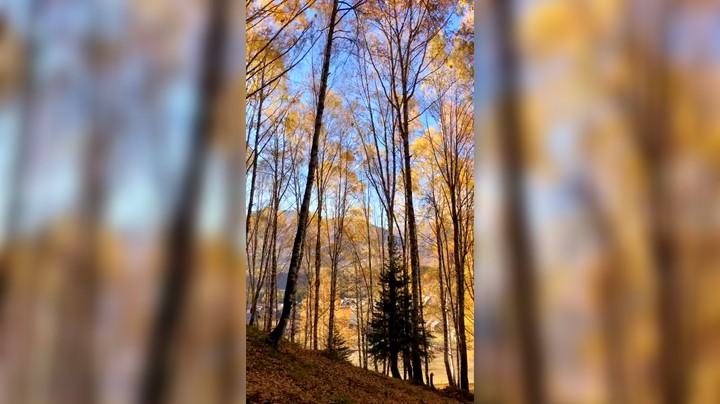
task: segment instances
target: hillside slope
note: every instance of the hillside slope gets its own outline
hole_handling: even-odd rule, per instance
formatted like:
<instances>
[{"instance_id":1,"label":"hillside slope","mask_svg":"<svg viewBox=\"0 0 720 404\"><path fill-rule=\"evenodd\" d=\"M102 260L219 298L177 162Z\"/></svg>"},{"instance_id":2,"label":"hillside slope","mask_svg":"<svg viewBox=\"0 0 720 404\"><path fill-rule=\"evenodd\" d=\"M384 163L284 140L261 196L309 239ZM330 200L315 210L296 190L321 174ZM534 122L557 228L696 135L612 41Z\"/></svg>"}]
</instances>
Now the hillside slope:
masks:
<instances>
[{"instance_id":1,"label":"hillside slope","mask_svg":"<svg viewBox=\"0 0 720 404\"><path fill-rule=\"evenodd\" d=\"M440 392L424 387L412 385L410 382L397 380L345 363L339 363L331 360L317 352L305 350L294 344L283 341L278 351L264 343L264 335L252 327L247 328L247 403L311 403L315 404L336 403L454 403L463 402L443 396Z\"/></svg>"}]
</instances>

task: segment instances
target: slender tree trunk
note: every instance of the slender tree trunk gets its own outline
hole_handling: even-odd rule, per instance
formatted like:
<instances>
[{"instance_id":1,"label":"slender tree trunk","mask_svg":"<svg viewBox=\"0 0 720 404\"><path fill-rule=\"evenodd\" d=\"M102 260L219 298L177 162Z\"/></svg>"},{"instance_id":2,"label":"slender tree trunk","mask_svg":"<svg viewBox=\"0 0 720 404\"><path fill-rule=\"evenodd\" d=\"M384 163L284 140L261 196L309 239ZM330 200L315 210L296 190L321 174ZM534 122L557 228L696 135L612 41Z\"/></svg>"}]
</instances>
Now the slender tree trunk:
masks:
<instances>
[{"instance_id":1,"label":"slender tree trunk","mask_svg":"<svg viewBox=\"0 0 720 404\"><path fill-rule=\"evenodd\" d=\"M251 233L252 237L252 253L248 252L248 265L250 273L249 281L250 283L250 291L249 302L251 316L248 325L254 327L256 316L258 296L262 281L262 277L259 272L257 261L258 240L259 234L257 225ZM256 220L259 220L259 216Z\"/></svg>"},{"instance_id":2,"label":"slender tree trunk","mask_svg":"<svg viewBox=\"0 0 720 404\"><path fill-rule=\"evenodd\" d=\"M500 104L498 121L500 126L500 148L502 156L503 171L506 183L504 188L506 204L504 222L506 227L507 247L510 252L505 259L510 269L512 293L518 328L524 399L524 403L543 404L547 402L543 377L543 363L537 305L533 252L529 235L529 224L524 206L525 198L522 170L524 159L522 148L523 142L520 105L517 99L519 90L516 48L514 9L515 2L504 0L495 0L496 15L497 44L500 79L499 84ZM458 319L464 314L458 312Z\"/></svg>"},{"instance_id":3,"label":"slender tree trunk","mask_svg":"<svg viewBox=\"0 0 720 404\"><path fill-rule=\"evenodd\" d=\"M322 217L323 195L322 185L319 180L317 193L318 197L317 220L317 228L315 250L315 285L314 283L315 292L313 325L313 349L318 350L318 337L319 315L320 277L321 279L321 229Z\"/></svg>"},{"instance_id":4,"label":"slender tree trunk","mask_svg":"<svg viewBox=\"0 0 720 404\"><path fill-rule=\"evenodd\" d=\"M327 347L328 350L331 350L335 348L333 344L335 327L335 308L337 288L337 258L333 258L331 261L331 270L329 306L328 324Z\"/></svg>"},{"instance_id":5,"label":"slender tree trunk","mask_svg":"<svg viewBox=\"0 0 720 404\"><path fill-rule=\"evenodd\" d=\"M310 277L309 272L310 270L308 266L308 278L307 295L305 301L305 311L304 334L303 347L307 350L309 345L312 346L311 335L312 332L310 320L312 316L311 310L313 297L312 294L312 288L311 284L315 280Z\"/></svg>"},{"instance_id":6,"label":"slender tree trunk","mask_svg":"<svg viewBox=\"0 0 720 404\"><path fill-rule=\"evenodd\" d=\"M459 381L461 390L469 392L468 368L467 349L465 323L465 284L464 263L461 257L460 222L460 214L457 201L456 186L449 188L450 194L451 210L453 226L453 241L454 245L453 252L456 273L457 291L457 309L458 313L457 318L459 355L460 365Z\"/></svg>"},{"instance_id":7,"label":"slender tree trunk","mask_svg":"<svg viewBox=\"0 0 720 404\"><path fill-rule=\"evenodd\" d=\"M669 35L667 30L674 4L673 0L657 2L657 19L649 24L652 31L648 37L656 38L658 42L651 45L652 49L648 52L654 59L643 57L643 52L634 51L631 57L638 65L636 81L639 85L640 91L633 120L640 135L640 149L649 170L648 193L649 197L650 245L658 295L657 317L659 326L659 344L660 388L663 402L669 404L685 403L689 387L687 365L685 333L682 318L682 295L678 259L672 226L673 209L664 181L672 154L670 102L672 98L668 81ZM632 24L645 15L635 14L633 9L629 14Z\"/></svg>"},{"instance_id":8,"label":"slender tree trunk","mask_svg":"<svg viewBox=\"0 0 720 404\"><path fill-rule=\"evenodd\" d=\"M306 186L301 207L298 217L298 228L293 246L284 299L283 310L277 326L270 334L270 342L277 347L283 334L290 313L291 303L294 299L299 265L300 251L305 236L306 224L308 220L309 207L318 157L318 147L326 96L332 48L337 19L339 0L334 0L330 17L327 40L324 53L320 87L312 141Z\"/></svg>"},{"instance_id":9,"label":"slender tree trunk","mask_svg":"<svg viewBox=\"0 0 720 404\"><path fill-rule=\"evenodd\" d=\"M438 258L439 297L441 305L441 313L443 328L443 358L449 385L454 388L455 382L453 378L452 368L449 357L448 330L447 312L443 271L444 260L442 241L441 243L442 237L439 224L440 217L436 207L435 212L436 227L435 231L437 240Z\"/></svg>"},{"instance_id":10,"label":"slender tree trunk","mask_svg":"<svg viewBox=\"0 0 720 404\"><path fill-rule=\"evenodd\" d=\"M260 270L258 283L255 291L254 292L254 297L251 308L251 316L249 325L253 326L257 320L257 307L260 300L260 295L266 283L268 275L268 243L272 244L272 239L269 237L272 226L266 226L264 231L260 262ZM257 219L260 220L260 214Z\"/></svg>"},{"instance_id":11,"label":"slender tree trunk","mask_svg":"<svg viewBox=\"0 0 720 404\"><path fill-rule=\"evenodd\" d=\"M64 320L65 327L61 327L57 351L60 358L54 363L53 377L56 378L57 386L62 386L55 399L59 403L94 403L96 393L94 360L95 300L98 286L97 253L97 242L101 217L100 213L105 194L104 162L108 147L107 140L104 135L97 132L91 134L86 146L85 181L86 188L84 192L80 221L83 250L75 251L78 255L69 270L61 294L61 316Z\"/></svg>"},{"instance_id":12,"label":"slender tree trunk","mask_svg":"<svg viewBox=\"0 0 720 404\"><path fill-rule=\"evenodd\" d=\"M293 304L291 318L291 325L290 338L291 342L295 343L296 325L296 306L297 306L294 301Z\"/></svg>"},{"instance_id":13,"label":"slender tree trunk","mask_svg":"<svg viewBox=\"0 0 720 404\"><path fill-rule=\"evenodd\" d=\"M26 69L23 75L19 91L21 106L20 121L13 160L7 177L9 182L5 187L7 198L4 211L5 227L5 244L0 249L0 349L4 349L8 335L5 322L6 295L12 276L11 272L14 261L14 238L18 229L22 210L21 185L24 177L25 165L30 149L28 140L32 132L32 113L35 100L35 74L34 70L37 48L32 30L28 34L24 52ZM38 5L38 0L28 0L27 13L29 17L35 16ZM8 30L6 21L0 21L4 25L1 29Z\"/></svg>"},{"instance_id":14,"label":"slender tree trunk","mask_svg":"<svg viewBox=\"0 0 720 404\"><path fill-rule=\"evenodd\" d=\"M226 186L229 191L226 222L224 228L224 235L226 246L224 260L227 284L223 288L225 295L224 313L219 338L219 353L222 357L218 370L218 383L219 395L221 402L231 404L239 401L241 388L238 382L243 363L238 363L239 342L243 336L238 316L239 312L245 319L245 314L236 289L243 284L239 283L245 275L243 271L243 260L247 261L247 256L243 256L237 246L237 237L239 233L241 222L241 213L244 208L242 196L245 187L240 185L241 181L238 181L238 176L244 169L244 162L243 143L240 137L232 136L230 141L229 164ZM246 254L248 245L244 246Z\"/></svg>"},{"instance_id":15,"label":"slender tree trunk","mask_svg":"<svg viewBox=\"0 0 720 404\"><path fill-rule=\"evenodd\" d=\"M388 204L387 216L388 224L388 231L387 236L389 261L393 266L393 263L397 263L397 260L393 246L395 242L392 227L394 214L392 204ZM394 340L391 340L389 350L389 370L393 378L401 379L401 376L398 366L398 356L400 352L400 348ZM397 291L393 282L390 282L388 294L389 293L391 301L397 301Z\"/></svg>"},{"instance_id":16,"label":"slender tree trunk","mask_svg":"<svg viewBox=\"0 0 720 404\"><path fill-rule=\"evenodd\" d=\"M259 91L259 100L258 109L256 117L256 127L253 152L254 156L251 167L251 185L248 200L248 208L246 218L246 238L249 233L251 225L252 213L257 176L257 168L259 157L259 142L262 118L262 113L265 97L263 90ZM261 75L261 86L264 86L264 69Z\"/></svg>"},{"instance_id":17,"label":"slender tree trunk","mask_svg":"<svg viewBox=\"0 0 720 404\"><path fill-rule=\"evenodd\" d=\"M165 250L168 255L162 282L161 298L157 317L152 325L146 363L142 377L139 400L140 404L162 404L168 401L168 384L172 376L170 360L171 351L185 305L187 294L187 287L192 277L192 270L195 262L194 245L196 214L204 171L204 159L209 146L212 129L212 117L222 82L226 36L227 29L225 21L229 9L227 0L213 0L209 5L207 28L203 60L205 64L201 73L198 103L200 109L196 117L184 179L179 194L179 203L172 217Z\"/></svg>"},{"instance_id":18,"label":"slender tree trunk","mask_svg":"<svg viewBox=\"0 0 720 404\"><path fill-rule=\"evenodd\" d=\"M424 319L424 312L423 308L424 304L423 302L422 281L419 273L418 277L419 303L419 315L421 330L421 334L424 341L428 341L427 338L426 327ZM423 358L426 384L429 385L430 383L430 376L428 371L429 363L429 347L423 346Z\"/></svg>"},{"instance_id":19,"label":"slender tree trunk","mask_svg":"<svg viewBox=\"0 0 720 404\"><path fill-rule=\"evenodd\" d=\"M369 294L368 299L369 305L366 311L365 328L366 331L370 324L373 312L373 298L374 300L373 281L372 256L372 244L370 222L370 217L369 196L366 208L366 226L368 255L369 281ZM368 368L367 359L367 338L365 333L364 341L365 359L364 366L366 370ZM374 359L374 369L377 373L377 361Z\"/></svg>"},{"instance_id":20,"label":"slender tree trunk","mask_svg":"<svg viewBox=\"0 0 720 404\"><path fill-rule=\"evenodd\" d=\"M347 200L348 186L347 167L340 169L338 188L338 193L336 197L335 222L333 237L331 261L331 287L330 300L328 349L336 349L333 345L335 328L335 306L337 298L337 287L338 267L343 247L345 224L345 217L347 213Z\"/></svg>"},{"instance_id":21,"label":"slender tree trunk","mask_svg":"<svg viewBox=\"0 0 720 404\"><path fill-rule=\"evenodd\" d=\"M280 183L278 161L280 155L278 143L276 139L275 157L273 193L272 220L271 226L273 231L271 237L272 242L271 259L269 282L268 286L270 290L269 294L268 305L266 309L266 330L269 331L273 326L273 322L274 316L277 310L276 298L277 292L277 256L278 254L277 247L278 220L280 201Z\"/></svg>"},{"instance_id":22,"label":"slender tree trunk","mask_svg":"<svg viewBox=\"0 0 720 404\"><path fill-rule=\"evenodd\" d=\"M307 284L306 289L307 293L304 302L305 311L304 332L303 347L307 349L312 346L312 330L311 326L313 294L313 286L314 280L311 273L311 262L309 261L310 251L306 251L306 262ZM309 250L307 243L305 243L304 249Z\"/></svg>"},{"instance_id":23,"label":"slender tree trunk","mask_svg":"<svg viewBox=\"0 0 720 404\"><path fill-rule=\"evenodd\" d=\"M355 304L356 324L357 336L358 360L358 366L363 368L363 356L362 333L361 326L363 317L360 302L359 273L358 269L359 263L356 263L355 266L356 271L355 276L355 295L356 299Z\"/></svg>"},{"instance_id":24,"label":"slender tree trunk","mask_svg":"<svg viewBox=\"0 0 720 404\"><path fill-rule=\"evenodd\" d=\"M599 297L607 357L606 372L606 379L609 403L614 404L623 404L627 402L627 386L625 380L623 361L623 353L624 349L623 336L622 294L621 261L620 251L611 230L611 224L608 219L603 213L594 190L590 189L584 181L577 184L576 194L587 211L587 216L591 225L597 234L601 242L605 246L607 259L603 260L599 282Z\"/></svg>"},{"instance_id":25,"label":"slender tree trunk","mask_svg":"<svg viewBox=\"0 0 720 404\"><path fill-rule=\"evenodd\" d=\"M402 124L403 128L402 135L404 165L403 171L405 182L405 195L406 215L408 223L408 233L407 240L409 247L410 262L412 275L411 279L412 293L412 307L411 316L412 328L411 357L413 372L413 379L417 382L423 384L420 340L419 295L418 278L420 275L420 264L418 248L417 233L414 206L412 184L409 138L409 109L406 96L403 104L403 119Z\"/></svg>"}]
</instances>

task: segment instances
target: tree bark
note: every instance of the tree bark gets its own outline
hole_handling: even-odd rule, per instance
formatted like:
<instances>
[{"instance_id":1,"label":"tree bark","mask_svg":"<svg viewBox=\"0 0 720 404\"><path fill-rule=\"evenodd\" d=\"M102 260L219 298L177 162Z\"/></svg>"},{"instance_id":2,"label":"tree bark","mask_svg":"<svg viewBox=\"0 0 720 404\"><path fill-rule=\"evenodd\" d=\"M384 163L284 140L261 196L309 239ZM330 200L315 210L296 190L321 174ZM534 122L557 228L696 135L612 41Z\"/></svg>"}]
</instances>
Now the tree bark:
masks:
<instances>
[{"instance_id":1,"label":"tree bark","mask_svg":"<svg viewBox=\"0 0 720 404\"><path fill-rule=\"evenodd\" d=\"M457 294L457 306L458 313L457 317L458 337L460 368L460 388L465 391L469 391L467 350L465 320L465 264L460 251L461 247L460 232L460 214L457 199L455 185L449 189L450 193L451 211L453 226L453 241L454 245L453 252L453 257L455 266Z\"/></svg>"},{"instance_id":2,"label":"tree bark","mask_svg":"<svg viewBox=\"0 0 720 404\"><path fill-rule=\"evenodd\" d=\"M228 0L213 0L209 5L206 35L204 39L204 65L200 75L200 85L198 101L199 109L193 130L186 170L179 194L179 203L174 213L166 240L166 264L162 281L161 298L157 317L152 325L147 360L141 382L139 402L143 404L162 404L168 401L168 383L172 376L172 367L170 363L171 351L187 298L187 291L195 262L194 245L196 214L202 187L201 182L204 175L204 161L213 129L212 117L222 84L225 45L227 33L226 19L229 9Z\"/></svg>"},{"instance_id":3,"label":"tree bark","mask_svg":"<svg viewBox=\"0 0 720 404\"><path fill-rule=\"evenodd\" d=\"M332 341L334 340L335 322L335 305L337 297L337 286L338 266L343 247L345 218L347 211L347 198L348 186L347 167L342 167L339 174L338 193L336 197L335 220L335 225L333 231L331 250L331 281L330 302L328 332L328 348L333 350Z\"/></svg>"},{"instance_id":4,"label":"tree bark","mask_svg":"<svg viewBox=\"0 0 720 404\"><path fill-rule=\"evenodd\" d=\"M497 46L500 77L499 86L500 103L498 120L501 134L499 138L505 179L504 198L506 205L504 212L508 253L506 257L511 276L512 295L518 328L518 333L522 371L524 402L538 404L547 403L543 374L543 362L537 304L533 251L529 233L529 225L524 205L526 198L523 181L522 169L524 161L520 104L518 100L519 81L515 31L514 2L503 0L495 0L497 28ZM458 312L458 317L464 315Z\"/></svg>"},{"instance_id":5,"label":"tree bark","mask_svg":"<svg viewBox=\"0 0 720 404\"><path fill-rule=\"evenodd\" d=\"M334 0L330 17L327 40L324 53L320 87L311 148L307 179L301 209L298 216L298 227L294 242L288 274L287 285L285 290L283 310L277 326L270 334L269 341L277 347L284 332L287 321L290 314L291 304L294 299L299 266L299 261L308 219L309 207L318 157L318 149L319 137L322 126L322 121L325 105L332 47L338 11L339 0Z\"/></svg>"},{"instance_id":6,"label":"tree bark","mask_svg":"<svg viewBox=\"0 0 720 404\"><path fill-rule=\"evenodd\" d=\"M317 193L318 197L317 220L317 228L315 250L315 272L314 287L315 289L313 321L313 349L318 350L318 337L319 315L320 277L321 279L321 226L322 220L323 192L322 185L319 180ZM318 175L319 178L322 175Z\"/></svg>"},{"instance_id":7,"label":"tree bark","mask_svg":"<svg viewBox=\"0 0 720 404\"><path fill-rule=\"evenodd\" d=\"M404 104L404 117L402 137L404 161L405 195L406 215L408 222L408 236L411 270L412 305L411 320L413 325L412 328L411 359L413 371L412 373L413 379L421 384L423 383L422 370L422 365L420 343L420 330L417 328L421 327L419 313L419 295L418 278L420 275L420 266L417 237L417 233L413 198L409 140L409 114L406 100Z\"/></svg>"},{"instance_id":8,"label":"tree bark","mask_svg":"<svg viewBox=\"0 0 720 404\"><path fill-rule=\"evenodd\" d=\"M443 271L444 263L444 256L443 252L444 248L442 241L442 236L440 222L441 219L439 210L436 202L435 195L433 190L431 201L435 215L435 230L438 258L439 297L441 305L441 315L443 327L443 359L448 380L448 384L452 387L456 386L453 376L452 367L449 356L448 329L447 308L446 303L444 277Z\"/></svg>"},{"instance_id":9,"label":"tree bark","mask_svg":"<svg viewBox=\"0 0 720 404\"><path fill-rule=\"evenodd\" d=\"M246 218L246 237L248 236L251 226L252 213L257 177L257 165L259 157L259 141L262 117L262 113L265 97L262 91L259 94L259 100L258 109L256 117L256 131L254 142L254 147L253 151L254 155L253 161L251 167L251 185L248 200L248 208ZM264 72L261 76L261 81L264 81Z\"/></svg>"}]
</instances>

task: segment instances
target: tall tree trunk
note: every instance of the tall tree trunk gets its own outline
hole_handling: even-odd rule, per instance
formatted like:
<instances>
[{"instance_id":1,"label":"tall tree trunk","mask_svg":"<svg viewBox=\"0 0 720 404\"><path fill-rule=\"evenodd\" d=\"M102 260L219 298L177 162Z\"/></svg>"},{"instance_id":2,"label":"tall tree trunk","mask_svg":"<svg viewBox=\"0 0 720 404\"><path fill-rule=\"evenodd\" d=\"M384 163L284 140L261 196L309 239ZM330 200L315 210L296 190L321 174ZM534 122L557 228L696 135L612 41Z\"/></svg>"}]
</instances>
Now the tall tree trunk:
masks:
<instances>
[{"instance_id":1,"label":"tall tree trunk","mask_svg":"<svg viewBox=\"0 0 720 404\"><path fill-rule=\"evenodd\" d=\"M278 221L281 194L280 190L281 186L280 182L279 165L279 160L281 155L279 149L279 143L276 137L274 153L273 191L272 220L271 224L272 230L271 238L272 242L270 271L269 278L269 294L268 305L266 309L266 324L265 329L269 332L273 326L273 321L277 308L276 300L277 292L277 258L278 254L277 247Z\"/></svg>"},{"instance_id":2,"label":"tall tree trunk","mask_svg":"<svg viewBox=\"0 0 720 404\"><path fill-rule=\"evenodd\" d=\"M512 293L516 315L522 372L524 403L545 404L547 400L543 375L543 360L541 348L535 279L535 267L533 259L533 251L529 234L529 224L524 206L526 197L524 188L522 169L524 161L520 104L518 100L519 82L515 30L515 1L495 0L498 61L500 103L498 120L500 127L498 139L502 156L503 172L505 177L504 198L506 205L504 212L504 222L506 226L507 248L510 253L505 257L510 270ZM463 313L458 313L458 318L462 317Z\"/></svg>"},{"instance_id":3,"label":"tall tree trunk","mask_svg":"<svg viewBox=\"0 0 720 404\"><path fill-rule=\"evenodd\" d=\"M268 296L268 304L266 308L266 330L270 330L273 325L273 321L277 308L276 300L277 290L277 257L278 253L277 248L277 226L279 210L279 195L276 193L274 197L274 201L272 209L272 219L270 264L269 279L268 285L269 289Z\"/></svg>"},{"instance_id":4,"label":"tall tree trunk","mask_svg":"<svg viewBox=\"0 0 720 404\"><path fill-rule=\"evenodd\" d=\"M638 93L634 106L633 123L640 134L638 144L649 170L648 189L650 216L650 245L658 294L657 319L659 326L659 346L660 388L664 402L668 404L685 403L689 388L687 365L685 333L682 318L682 304L683 300L677 253L671 221L673 209L664 181L672 157L671 119L670 102L672 98L668 81L669 35L667 28L674 4L674 0L664 0L654 4L656 13L646 13L657 18L648 25L652 31L645 37L656 39L656 43L649 44L650 50L645 52L631 49L630 57L637 64L635 73ZM633 28L647 26L636 22L646 16L632 8L628 14ZM640 7L652 7L641 3ZM634 43L634 38L630 38L629 43ZM636 2L627 2L637 6Z\"/></svg>"},{"instance_id":5,"label":"tall tree trunk","mask_svg":"<svg viewBox=\"0 0 720 404\"><path fill-rule=\"evenodd\" d=\"M337 288L338 266L342 251L344 236L345 217L347 213L347 197L348 187L347 166L340 170L339 176L338 193L336 196L335 219L335 223L333 231L331 251L331 280L330 303L328 330L328 349L336 349L332 344L334 340L335 330L335 308L337 297Z\"/></svg>"},{"instance_id":6,"label":"tall tree trunk","mask_svg":"<svg viewBox=\"0 0 720 404\"><path fill-rule=\"evenodd\" d=\"M258 226L256 226L251 233L252 237L252 253L248 252L248 269L250 273L249 279L250 285L250 312L251 316L248 325L253 326L255 325L258 297L261 286L262 288L263 277L261 273L262 269L258 269L257 255L258 249L258 239L259 235ZM256 220L260 220L260 216L258 213Z\"/></svg>"},{"instance_id":7,"label":"tall tree trunk","mask_svg":"<svg viewBox=\"0 0 720 404\"><path fill-rule=\"evenodd\" d=\"M392 228L394 221L393 204L388 204L387 214L388 226L387 238L389 263L392 265L397 265L397 258L395 253L394 244L395 242ZM401 375L398 366L398 357L400 352L400 348L394 340L391 340L389 350L389 370L393 378L401 379ZM390 300L394 302L397 301L397 291L393 282L391 282L389 286L390 288L388 292L390 296Z\"/></svg>"},{"instance_id":8,"label":"tall tree trunk","mask_svg":"<svg viewBox=\"0 0 720 404\"><path fill-rule=\"evenodd\" d=\"M322 185L319 180L317 193L318 197L317 220L317 228L315 250L315 275L314 284L315 292L313 326L313 349L318 350L318 337L319 315L320 277L321 279L321 225L322 221L323 193Z\"/></svg>"},{"instance_id":9,"label":"tall tree trunk","mask_svg":"<svg viewBox=\"0 0 720 404\"><path fill-rule=\"evenodd\" d=\"M59 356L53 365L53 375L57 384L53 387L63 386L58 391L55 399L59 403L93 403L96 399L96 390L94 362L95 302L98 284L97 255L97 242L105 193L104 163L108 148L107 139L98 132L90 133L85 156L85 187L80 215L82 250L76 250L76 258L63 280L64 284L60 293L61 316L65 326L61 327L57 351Z\"/></svg>"},{"instance_id":10,"label":"tall tree trunk","mask_svg":"<svg viewBox=\"0 0 720 404\"><path fill-rule=\"evenodd\" d=\"M332 47L337 20L339 0L333 0L333 4L329 23L327 40L324 53L320 89L318 95L318 101L313 134L307 178L301 209L298 216L298 227L293 246L284 298L283 310L277 326L270 334L270 342L277 347L281 339L290 313L291 304L294 299L299 266L299 261L308 219L310 201L315 173L317 169L319 136L322 126L322 121L325 105Z\"/></svg>"},{"instance_id":11,"label":"tall tree trunk","mask_svg":"<svg viewBox=\"0 0 720 404\"><path fill-rule=\"evenodd\" d=\"M257 168L259 157L259 142L262 118L262 113L265 97L265 93L261 90L259 93L259 97L258 110L256 116L256 127L253 152L254 156L251 167L251 185L248 200L248 208L246 218L246 238L250 231L252 215L252 211L257 178ZM261 75L261 86L264 86L264 69Z\"/></svg>"},{"instance_id":12,"label":"tall tree trunk","mask_svg":"<svg viewBox=\"0 0 720 404\"><path fill-rule=\"evenodd\" d=\"M411 357L413 372L412 376L415 381L421 384L423 383L420 338L419 296L418 279L420 275L420 265L417 236L416 222L414 209L409 140L409 109L407 97L404 97L403 107L402 132L403 153L404 163L405 197L406 215L408 223L408 233L406 241L409 245L409 250L411 270L412 304L411 318L412 326Z\"/></svg>"},{"instance_id":13,"label":"tall tree trunk","mask_svg":"<svg viewBox=\"0 0 720 404\"><path fill-rule=\"evenodd\" d=\"M291 317L291 326L290 337L290 341L294 343L295 342L296 326L296 306L297 306L295 302L293 302L292 312Z\"/></svg>"},{"instance_id":14,"label":"tall tree trunk","mask_svg":"<svg viewBox=\"0 0 720 404\"><path fill-rule=\"evenodd\" d=\"M335 348L333 344L334 339L335 325L335 311L337 288L337 258L333 258L331 261L330 288L329 307L328 324L327 347L328 350L331 350Z\"/></svg>"},{"instance_id":15,"label":"tall tree trunk","mask_svg":"<svg viewBox=\"0 0 720 404\"><path fill-rule=\"evenodd\" d=\"M426 327L424 319L424 309L423 311L424 302L423 304L422 280L419 273L418 277L419 303L419 317L421 329L421 333L423 341L428 341L427 336ZM430 386L430 377L428 369L429 365L429 350L427 346L423 346L423 358L426 384Z\"/></svg>"},{"instance_id":16,"label":"tall tree trunk","mask_svg":"<svg viewBox=\"0 0 720 404\"><path fill-rule=\"evenodd\" d=\"M613 404L623 404L628 402L627 387L625 380L623 361L624 344L623 339L623 320L622 293L623 283L621 275L622 267L621 252L611 229L611 223L602 210L596 193L584 180L574 185L574 191L580 202L585 208L587 217L590 225L597 234L606 251L607 258L603 260L598 285L599 291L598 295L603 325L605 348L607 352L606 375L606 382L609 402Z\"/></svg>"},{"instance_id":17,"label":"tall tree trunk","mask_svg":"<svg viewBox=\"0 0 720 404\"><path fill-rule=\"evenodd\" d=\"M250 326L254 326L258 316L257 312L258 304L260 300L260 294L267 281L268 265L268 243L272 244L272 239L269 237L272 226L266 226L264 231L260 262L260 271L256 288L253 292L254 296L250 311L251 313L251 317L249 323ZM258 221L260 218L260 212L258 212Z\"/></svg>"},{"instance_id":18,"label":"tall tree trunk","mask_svg":"<svg viewBox=\"0 0 720 404\"><path fill-rule=\"evenodd\" d=\"M457 317L458 339L460 367L459 380L461 389L469 392L468 368L467 349L465 323L465 268L464 261L461 256L460 223L460 214L457 200L456 189L457 184L449 189L450 193L451 211L453 226L453 241L454 245L453 252L453 257L455 266L457 294L457 309L458 313Z\"/></svg>"},{"instance_id":19,"label":"tall tree trunk","mask_svg":"<svg viewBox=\"0 0 720 404\"><path fill-rule=\"evenodd\" d=\"M14 238L19 226L19 221L22 209L21 186L24 175L26 161L30 150L28 138L31 136L32 116L33 107L35 102L35 74L34 70L37 48L34 34L31 30L28 34L24 52L26 68L21 81L19 90L20 102L20 122L18 130L13 160L7 177L9 182L5 187L7 198L4 211L5 227L5 244L0 251L0 350L6 342L7 332L5 321L6 293L12 277L11 273L14 256ZM31 18L35 16L39 1L29 0L27 14ZM1 28L7 36L7 23L4 19L0 19Z\"/></svg>"},{"instance_id":20,"label":"tall tree trunk","mask_svg":"<svg viewBox=\"0 0 720 404\"><path fill-rule=\"evenodd\" d=\"M146 362L141 381L139 401L142 404L162 404L167 402L168 383L171 377L170 355L186 301L187 289L195 262L194 245L196 214L202 187L201 183L204 173L204 159L209 146L212 129L212 118L222 82L227 27L225 22L229 9L227 0L213 0L209 5L206 35L204 39L204 54L202 59L205 63L200 75L200 84L198 100L199 109L194 125L186 168L179 194L179 203L172 217L166 241L166 265L164 270L158 314L152 326Z\"/></svg>"},{"instance_id":21,"label":"tall tree trunk","mask_svg":"<svg viewBox=\"0 0 720 404\"><path fill-rule=\"evenodd\" d=\"M368 299L369 305L366 311L365 328L366 332L370 324L373 312L373 305L372 303L374 298L373 283L372 254L372 245L370 221L369 193L368 195L368 200L365 211L366 219L366 226L368 255L369 281L369 292ZM364 367L368 369L367 360L367 336L364 337L365 360ZM376 373L378 371L376 359L374 362L374 369Z\"/></svg>"},{"instance_id":22,"label":"tall tree trunk","mask_svg":"<svg viewBox=\"0 0 720 404\"><path fill-rule=\"evenodd\" d=\"M448 384L453 388L455 385L449 355L448 332L447 307L446 304L445 290L443 269L444 265L444 258L442 240L442 236L439 222L441 219L437 207L435 207L435 230L438 255L438 268L439 290L439 297L441 305L441 314L443 329L443 359L448 380ZM433 195L433 205L434 203L434 193Z\"/></svg>"},{"instance_id":23,"label":"tall tree trunk","mask_svg":"<svg viewBox=\"0 0 720 404\"><path fill-rule=\"evenodd\" d=\"M246 187L239 185L244 182L238 181L240 173L245 172L244 143L240 136L232 136L230 140L229 153L229 171L226 177L226 186L229 191L227 207L227 216L223 232L226 245L224 260L226 276L226 284L223 288L225 296L222 321L219 339L219 353L222 357L218 370L218 389L221 402L231 404L244 400L244 395L241 396L242 385L237 381L241 379L243 363L238 357L240 353L240 343L245 337L238 313L245 319L245 307L237 291L238 287L247 286L243 280L244 274L243 268L248 268L242 264L247 263L247 242L238 250L237 237L240 233L241 219L241 213L244 208L243 196ZM241 252L245 248L245 257ZM243 93L241 101L245 100ZM245 238L248 235L246 227Z\"/></svg>"},{"instance_id":24,"label":"tall tree trunk","mask_svg":"<svg viewBox=\"0 0 720 404\"><path fill-rule=\"evenodd\" d=\"M363 352L362 331L361 326L363 319L361 304L359 283L360 277L359 273L362 269L361 267L358 271L359 263L355 263L355 268L355 311L357 336L358 360L358 366L363 368ZM367 367L365 361L365 368Z\"/></svg>"},{"instance_id":25,"label":"tall tree trunk","mask_svg":"<svg viewBox=\"0 0 720 404\"><path fill-rule=\"evenodd\" d=\"M311 321L312 315L312 303L313 299L312 288L312 283L314 283L314 279L310 275L310 267L309 264L307 269L308 275L307 295L305 299L305 311L304 334L303 347L308 350L308 346L312 347L311 335L312 335Z\"/></svg>"}]
</instances>

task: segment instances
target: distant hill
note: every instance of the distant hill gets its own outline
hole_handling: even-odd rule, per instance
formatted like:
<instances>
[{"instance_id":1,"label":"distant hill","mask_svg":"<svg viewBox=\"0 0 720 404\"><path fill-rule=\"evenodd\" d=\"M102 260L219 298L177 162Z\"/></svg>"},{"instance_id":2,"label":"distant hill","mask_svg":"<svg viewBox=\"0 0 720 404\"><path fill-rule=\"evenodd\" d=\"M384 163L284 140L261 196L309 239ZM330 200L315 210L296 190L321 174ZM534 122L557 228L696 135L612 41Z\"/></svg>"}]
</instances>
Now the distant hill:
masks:
<instances>
[{"instance_id":1,"label":"distant hill","mask_svg":"<svg viewBox=\"0 0 720 404\"><path fill-rule=\"evenodd\" d=\"M265 343L263 334L253 327L247 327L247 403L311 403L315 404L334 403L428 403L471 403L472 399L451 398L449 392L433 390L428 387L416 386L407 381L398 380L345 363L332 361L318 352L302 349L298 345L283 341L278 351Z\"/></svg>"},{"instance_id":2,"label":"distant hill","mask_svg":"<svg viewBox=\"0 0 720 404\"><path fill-rule=\"evenodd\" d=\"M278 245L280 246L278 260L278 272L276 280L278 290L284 291L287 280L287 267L289 262L296 229L297 211L293 210L280 211L280 224L278 230ZM435 267L436 261L431 246L421 240L419 247L419 254L422 267ZM328 261L329 257L327 249L327 235L323 229L321 243L323 266L329 265ZM312 248L312 254L314 254L315 236L315 223L311 223L307 234L308 240ZM371 223L370 230L376 237L380 234L384 235L386 230ZM298 277L298 286L301 290L307 283L307 279L303 270ZM333 223L330 233L334 232L334 224L336 219L331 217L323 217L324 226L328 223ZM351 259L352 255L349 244L346 244L345 250L342 255L346 259ZM345 219L349 222L355 220L363 220L365 219L349 216ZM365 231L364 224L361 228ZM249 283L249 278L245 280Z\"/></svg>"}]
</instances>

